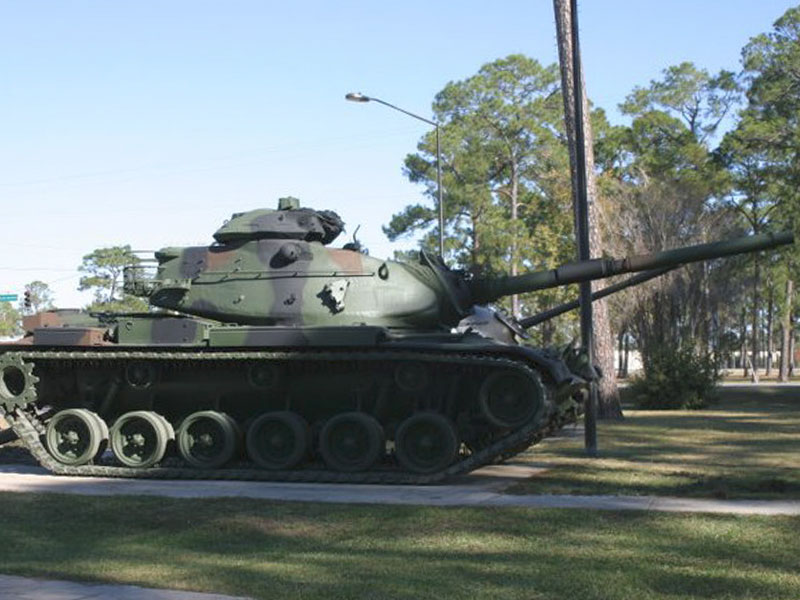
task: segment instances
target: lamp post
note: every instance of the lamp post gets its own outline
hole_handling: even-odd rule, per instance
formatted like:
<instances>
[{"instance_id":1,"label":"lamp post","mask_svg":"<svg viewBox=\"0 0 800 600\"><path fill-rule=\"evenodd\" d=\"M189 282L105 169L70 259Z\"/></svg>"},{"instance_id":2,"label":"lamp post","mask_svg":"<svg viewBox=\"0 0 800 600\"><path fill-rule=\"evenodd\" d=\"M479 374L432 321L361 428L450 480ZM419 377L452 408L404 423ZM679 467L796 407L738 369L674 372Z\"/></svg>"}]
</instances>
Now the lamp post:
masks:
<instances>
[{"instance_id":1,"label":"lamp post","mask_svg":"<svg viewBox=\"0 0 800 600\"><path fill-rule=\"evenodd\" d=\"M441 174L440 124L401 108L390 103L374 97L370 97L360 93L346 93L345 99L351 101L364 103L372 101L376 102L398 111L435 127L436 139L436 154L438 201L439 233L439 255L444 258L444 220L443 197Z\"/></svg>"}]
</instances>

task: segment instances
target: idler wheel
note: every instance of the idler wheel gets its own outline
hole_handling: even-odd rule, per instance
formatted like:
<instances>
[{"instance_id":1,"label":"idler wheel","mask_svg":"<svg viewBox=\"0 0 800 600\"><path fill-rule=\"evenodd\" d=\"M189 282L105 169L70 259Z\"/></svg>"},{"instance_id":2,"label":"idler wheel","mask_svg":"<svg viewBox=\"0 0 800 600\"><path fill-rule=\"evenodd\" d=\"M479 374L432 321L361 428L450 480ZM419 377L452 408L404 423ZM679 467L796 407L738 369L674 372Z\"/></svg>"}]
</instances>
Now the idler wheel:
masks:
<instances>
[{"instance_id":1,"label":"idler wheel","mask_svg":"<svg viewBox=\"0 0 800 600\"><path fill-rule=\"evenodd\" d=\"M448 467L455 459L458 453L459 443L457 431L451 421L440 414L428 412L421 412L413 415L402 422L395 433L395 454L400 465L409 471L424 474L435 473Z\"/></svg>"},{"instance_id":2,"label":"idler wheel","mask_svg":"<svg viewBox=\"0 0 800 600\"><path fill-rule=\"evenodd\" d=\"M290 411L277 411L260 415L248 428L246 439L247 452L250 459L264 469L277 470L291 469L301 462L309 453L311 441L310 429L306 421L299 415Z\"/></svg>"},{"instance_id":3,"label":"idler wheel","mask_svg":"<svg viewBox=\"0 0 800 600\"><path fill-rule=\"evenodd\" d=\"M540 380L512 371L504 371L491 374L482 384L479 394L479 402L484 417L492 424L498 427L512 429L520 426L526 423L536 416L541 414L545 406L545 390Z\"/></svg>"},{"instance_id":4,"label":"idler wheel","mask_svg":"<svg viewBox=\"0 0 800 600\"><path fill-rule=\"evenodd\" d=\"M110 432L110 446L116 458L125 466L136 468L146 468L158 463L164 456L169 442L175 438L174 430L169 422L162 416L150 411L134 411L121 415L113 425Z\"/></svg>"},{"instance_id":5,"label":"idler wheel","mask_svg":"<svg viewBox=\"0 0 800 600\"><path fill-rule=\"evenodd\" d=\"M103 420L97 414L85 409L66 409L55 414L48 423L45 434L46 445L51 455L58 461L65 465L74 466L83 465L90 462L104 450L108 437L108 430Z\"/></svg>"},{"instance_id":6,"label":"idler wheel","mask_svg":"<svg viewBox=\"0 0 800 600\"><path fill-rule=\"evenodd\" d=\"M356 412L350 412L337 415L326 422L320 434L320 454L327 465L336 471L353 472L366 470L373 466L382 456L385 450L385 439L383 429L378 421L373 417L364 413Z\"/></svg>"},{"instance_id":7,"label":"idler wheel","mask_svg":"<svg viewBox=\"0 0 800 600\"><path fill-rule=\"evenodd\" d=\"M189 415L181 424L177 433L177 446L181 457L193 467L211 469L221 467L233 457L237 450L241 436L241 432L235 421L226 414L214 411L201 411Z\"/></svg>"}]
</instances>

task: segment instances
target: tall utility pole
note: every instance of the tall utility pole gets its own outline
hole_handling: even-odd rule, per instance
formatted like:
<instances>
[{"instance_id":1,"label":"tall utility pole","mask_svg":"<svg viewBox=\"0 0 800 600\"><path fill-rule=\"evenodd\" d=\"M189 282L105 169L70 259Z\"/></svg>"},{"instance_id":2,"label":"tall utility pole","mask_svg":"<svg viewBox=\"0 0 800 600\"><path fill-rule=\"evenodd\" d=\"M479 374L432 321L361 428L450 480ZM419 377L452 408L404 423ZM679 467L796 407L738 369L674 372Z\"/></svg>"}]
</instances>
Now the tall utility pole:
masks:
<instances>
[{"instance_id":1,"label":"tall utility pole","mask_svg":"<svg viewBox=\"0 0 800 600\"><path fill-rule=\"evenodd\" d=\"M562 90L564 98L566 130L570 154L570 159L573 181L573 191L577 187L575 129L573 89L580 86L582 99L581 106L582 110L586 164L586 179L589 207L589 237L590 253L594 256L601 256L605 250L599 225L596 183L595 185L593 150L588 104L582 77L573 78L572 23L569 0L554 0L559 56L561 71ZM599 399L599 418L621 419L622 414L614 369L614 337L611 332L607 303L603 300L593 304L593 349L595 363L601 367L603 376L598 385Z\"/></svg>"},{"instance_id":2,"label":"tall utility pole","mask_svg":"<svg viewBox=\"0 0 800 600\"><path fill-rule=\"evenodd\" d=\"M579 260L589 260L591 256L589 233L589 215L586 152L583 106L583 81L581 70L577 6L577 0L571 0L570 5L573 81L575 136L576 189L575 200L577 222L576 223ZM585 281L580 284L580 315L582 343L588 354L588 360L591 365L595 364L593 345L593 318L590 281ZM592 456L597 456L597 434L596 430L597 408L597 384L592 380L584 418L585 426L585 444L587 453Z\"/></svg>"},{"instance_id":3,"label":"tall utility pole","mask_svg":"<svg viewBox=\"0 0 800 600\"><path fill-rule=\"evenodd\" d=\"M570 149L575 225L579 260L589 260L591 256L586 147L583 83L581 68L576 0L554 0L557 33L565 114L565 122ZM582 282L580 286L580 318L582 346L591 365L595 364L593 320L591 282ZM596 383L592 381L586 403L584 418L586 452L591 456L597 456L597 440L596 425L598 404ZM613 377L613 373L604 374Z\"/></svg>"}]
</instances>

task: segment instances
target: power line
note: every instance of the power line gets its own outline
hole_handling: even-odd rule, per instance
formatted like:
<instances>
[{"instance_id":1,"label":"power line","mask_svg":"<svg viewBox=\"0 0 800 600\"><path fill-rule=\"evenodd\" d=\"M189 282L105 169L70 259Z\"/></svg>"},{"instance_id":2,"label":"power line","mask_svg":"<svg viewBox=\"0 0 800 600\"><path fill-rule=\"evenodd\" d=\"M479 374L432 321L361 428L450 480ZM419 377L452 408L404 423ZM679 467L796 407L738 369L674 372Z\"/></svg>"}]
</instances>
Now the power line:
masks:
<instances>
[{"instance_id":1,"label":"power line","mask_svg":"<svg viewBox=\"0 0 800 600\"><path fill-rule=\"evenodd\" d=\"M301 144L254 149L222 156L212 157L161 165L156 164L94 172L68 174L39 179L11 182L0 182L0 187L21 187L78 180L95 179L110 176L128 175L150 171L160 175L175 173L190 173L223 169L255 161L266 155L281 153L284 157L291 156L287 151L296 155L298 151L302 152L309 147L314 149L325 146L343 149L364 147L363 144L350 144L338 145L342 141L368 142L373 139L384 139L395 136L406 135L417 130L406 128L401 130L377 132L362 136L347 136L312 142L307 145ZM198 166L203 163L227 162L231 164ZM371 147L376 144L371 144L366 147Z\"/></svg>"},{"instance_id":2,"label":"power line","mask_svg":"<svg viewBox=\"0 0 800 600\"><path fill-rule=\"evenodd\" d=\"M79 273L75 273L75 274L47 281L46 284L49 285L60 282L65 281L79 277L80 275Z\"/></svg>"},{"instance_id":3,"label":"power line","mask_svg":"<svg viewBox=\"0 0 800 600\"><path fill-rule=\"evenodd\" d=\"M72 272L77 273L77 269L52 268L50 267L0 267L0 271L24 272L31 271L40 271L63 272Z\"/></svg>"}]
</instances>

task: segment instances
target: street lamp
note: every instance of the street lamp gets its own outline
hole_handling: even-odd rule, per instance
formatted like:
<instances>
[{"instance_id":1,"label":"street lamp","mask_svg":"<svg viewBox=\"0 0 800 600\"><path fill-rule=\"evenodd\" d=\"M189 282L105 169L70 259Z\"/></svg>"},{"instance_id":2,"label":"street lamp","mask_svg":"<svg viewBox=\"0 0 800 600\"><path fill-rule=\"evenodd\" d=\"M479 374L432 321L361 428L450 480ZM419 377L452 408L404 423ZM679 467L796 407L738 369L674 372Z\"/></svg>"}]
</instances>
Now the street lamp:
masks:
<instances>
[{"instance_id":1,"label":"street lamp","mask_svg":"<svg viewBox=\"0 0 800 600\"><path fill-rule=\"evenodd\" d=\"M345 95L345 99L351 101L364 103L373 101L384 105L435 127L436 137L436 151L437 157L436 161L437 171L438 204L439 226L439 255L444 258L444 221L443 194L441 178L441 160L440 137L440 124L403 109L390 103L374 97L370 97L360 93L349 93Z\"/></svg>"}]
</instances>

